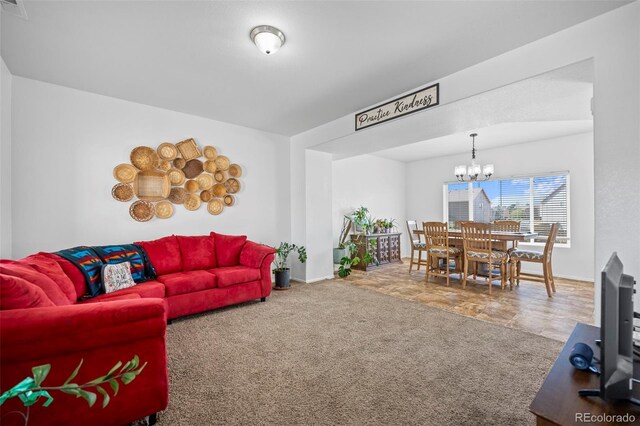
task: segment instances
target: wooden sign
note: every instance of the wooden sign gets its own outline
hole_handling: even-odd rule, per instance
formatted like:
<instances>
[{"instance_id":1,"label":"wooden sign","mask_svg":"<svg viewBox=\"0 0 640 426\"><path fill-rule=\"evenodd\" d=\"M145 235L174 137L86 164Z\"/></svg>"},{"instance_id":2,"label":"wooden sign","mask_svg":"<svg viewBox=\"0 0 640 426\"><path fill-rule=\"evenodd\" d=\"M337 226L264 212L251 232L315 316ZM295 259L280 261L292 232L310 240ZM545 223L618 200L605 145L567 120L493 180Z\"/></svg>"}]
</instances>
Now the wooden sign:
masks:
<instances>
[{"instance_id":1,"label":"wooden sign","mask_svg":"<svg viewBox=\"0 0 640 426\"><path fill-rule=\"evenodd\" d=\"M355 115L355 130L357 131L378 124L434 106L439 105L439 82L428 87L377 106Z\"/></svg>"}]
</instances>

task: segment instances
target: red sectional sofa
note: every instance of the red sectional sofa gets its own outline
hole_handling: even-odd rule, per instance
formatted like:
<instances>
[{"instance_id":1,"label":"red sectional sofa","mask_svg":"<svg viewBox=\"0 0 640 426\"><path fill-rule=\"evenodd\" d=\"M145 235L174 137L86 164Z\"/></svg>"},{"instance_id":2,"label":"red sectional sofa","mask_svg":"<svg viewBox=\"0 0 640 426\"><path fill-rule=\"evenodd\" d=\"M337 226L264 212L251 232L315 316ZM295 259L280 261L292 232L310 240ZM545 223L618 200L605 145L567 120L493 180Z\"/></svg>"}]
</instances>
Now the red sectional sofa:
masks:
<instances>
[{"instance_id":1,"label":"red sectional sofa","mask_svg":"<svg viewBox=\"0 0 640 426\"><path fill-rule=\"evenodd\" d=\"M121 425L163 411L168 405L168 381L165 337L167 320L256 299L266 300L271 291L271 266L275 252L273 248L245 240L246 236L232 236L212 233L208 236L169 236L157 240L136 243L144 248L157 274L157 278L126 289L80 301L86 290L85 277L75 265L61 257L50 253L38 253L17 261L0 260L0 393L31 375L31 367L48 363L53 366L44 384L58 385L64 382L82 358L84 363L74 382L83 383L103 375L118 361L125 362L137 355L148 366L130 385L121 385L118 393L104 410L99 402L91 409L83 399L53 391L54 402L48 407L42 407L42 401L31 407L29 424L92 425ZM0 422L4 425L25 424L21 416L9 413L15 410L26 411L20 401L13 397L0 408Z\"/></svg>"}]
</instances>

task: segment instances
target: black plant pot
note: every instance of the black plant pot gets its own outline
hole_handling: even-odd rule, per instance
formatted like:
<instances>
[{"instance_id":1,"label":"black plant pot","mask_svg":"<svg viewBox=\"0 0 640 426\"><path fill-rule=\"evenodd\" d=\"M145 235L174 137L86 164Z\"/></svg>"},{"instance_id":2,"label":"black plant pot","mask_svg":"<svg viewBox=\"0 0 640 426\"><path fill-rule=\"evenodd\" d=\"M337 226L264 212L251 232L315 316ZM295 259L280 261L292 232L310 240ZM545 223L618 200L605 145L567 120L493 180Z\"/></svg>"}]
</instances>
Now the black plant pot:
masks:
<instances>
[{"instance_id":1,"label":"black plant pot","mask_svg":"<svg viewBox=\"0 0 640 426\"><path fill-rule=\"evenodd\" d=\"M274 271L275 275L275 289L280 290L286 290L290 288L290 269L288 268L286 269L276 270Z\"/></svg>"}]
</instances>

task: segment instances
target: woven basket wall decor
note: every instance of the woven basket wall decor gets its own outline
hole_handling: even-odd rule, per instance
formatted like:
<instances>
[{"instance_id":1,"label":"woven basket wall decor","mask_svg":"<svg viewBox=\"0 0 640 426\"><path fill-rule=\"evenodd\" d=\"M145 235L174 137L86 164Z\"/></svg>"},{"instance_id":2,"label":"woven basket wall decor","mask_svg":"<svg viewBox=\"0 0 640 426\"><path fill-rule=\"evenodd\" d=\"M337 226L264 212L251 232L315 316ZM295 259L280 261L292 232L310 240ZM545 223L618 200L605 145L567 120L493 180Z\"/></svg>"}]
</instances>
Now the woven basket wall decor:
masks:
<instances>
[{"instance_id":1,"label":"woven basket wall decor","mask_svg":"<svg viewBox=\"0 0 640 426\"><path fill-rule=\"evenodd\" d=\"M192 159L187 161L185 165L182 169L187 179L194 179L198 177L203 171L203 164L200 160L196 159Z\"/></svg>"},{"instance_id":2,"label":"woven basket wall decor","mask_svg":"<svg viewBox=\"0 0 640 426\"><path fill-rule=\"evenodd\" d=\"M140 170L153 170L157 168L160 164L160 159L157 153L149 147L141 146L133 149L130 155L131 164Z\"/></svg>"},{"instance_id":3,"label":"woven basket wall decor","mask_svg":"<svg viewBox=\"0 0 640 426\"><path fill-rule=\"evenodd\" d=\"M179 151L181 155L186 161L200 157L201 153L194 139L188 139L183 141L176 144L176 146Z\"/></svg>"},{"instance_id":4,"label":"woven basket wall decor","mask_svg":"<svg viewBox=\"0 0 640 426\"><path fill-rule=\"evenodd\" d=\"M166 219L172 216L174 212L174 210L173 206L170 202L165 200L165 201L158 202L155 206L155 216L161 219Z\"/></svg>"},{"instance_id":5,"label":"woven basket wall decor","mask_svg":"<svg viewBox=\"0 0 640 426\"><path fill-rule=\"evenodd\" d=\"M114 199L121 202L125 202L129 201L133 198L134 194L133 188L130 184L126 183L117 183L112 189L112 195Z\"/></svg>"},{"instance_id":6,"label":"woven basket wall decor","mask_svg":"<svg viewBox=\"0 0 640 426\"><path fill-rule=\"evenodd\" d=\"M236 197L242 186L238 178L243 175L243 168L224 155L219 155L219 150L208 144L201 149L192 137L176 143L164 142L154 148L147 146L138 146L132 149L129 156L130 163L119 164L113 170L113 176L117 182L111 190L112 197L119 202L133 201L129 208L129 214L135 221L146 222L153 218L166 219L181 214L182 208L177 214L174 205L182 204L187 211L197 211L203 202L207 204L207 211L212 215L220 215L226 207L233 207L236 203Z\"/></svg>"}]
</instances>

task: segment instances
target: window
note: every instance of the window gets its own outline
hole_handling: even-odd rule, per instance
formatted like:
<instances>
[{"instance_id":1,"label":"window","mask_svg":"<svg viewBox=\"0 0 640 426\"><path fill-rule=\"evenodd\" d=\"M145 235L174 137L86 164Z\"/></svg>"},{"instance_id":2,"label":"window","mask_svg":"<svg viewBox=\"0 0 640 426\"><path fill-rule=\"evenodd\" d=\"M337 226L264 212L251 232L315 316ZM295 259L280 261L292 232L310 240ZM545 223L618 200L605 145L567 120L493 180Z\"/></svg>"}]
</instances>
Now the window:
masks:
<instances>
[{"instance_id":1,"label":"window","mask_svg":"<svg viewBox=\"0 0 640 426\"><path fill-rule=\"evenodd\" d=\"M568 172L541 176L522 177L475 182L451 183L445 185L445 214L451 227L456 227L456 222L467 220L488 223L498 220L517 220L521 222L521 230L539 233L537 237L529 242L536 243L544 243L553 223L560 223L560 228L556 242L558 244L569 245L569 177Z\"/></svg>"},{"instance_id":2,"label":"window","mask_svg":"<svg viewBox=\"0 0 640 426\"><path fill-rule=\"evenodd\" d=\"M449 227L456 227L456 222L470 220L468 205L468 184L465 183L448 184L448 194L447 198L448 206L448 219Z\"/></svg>"}]
</instances>

